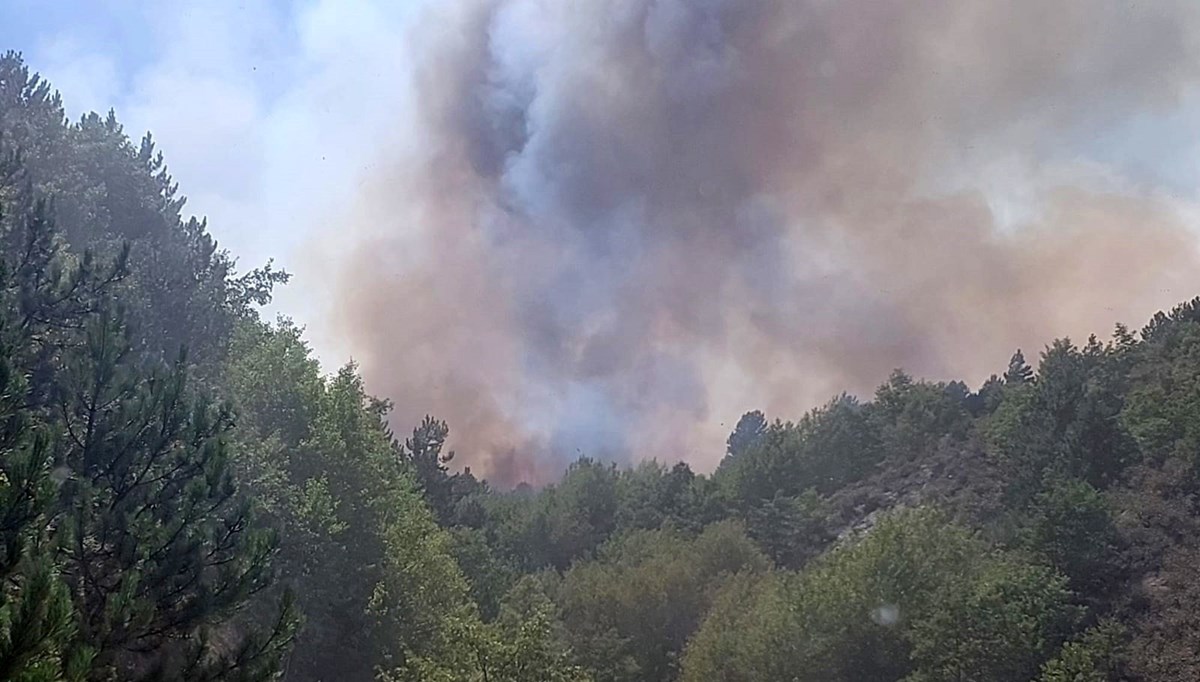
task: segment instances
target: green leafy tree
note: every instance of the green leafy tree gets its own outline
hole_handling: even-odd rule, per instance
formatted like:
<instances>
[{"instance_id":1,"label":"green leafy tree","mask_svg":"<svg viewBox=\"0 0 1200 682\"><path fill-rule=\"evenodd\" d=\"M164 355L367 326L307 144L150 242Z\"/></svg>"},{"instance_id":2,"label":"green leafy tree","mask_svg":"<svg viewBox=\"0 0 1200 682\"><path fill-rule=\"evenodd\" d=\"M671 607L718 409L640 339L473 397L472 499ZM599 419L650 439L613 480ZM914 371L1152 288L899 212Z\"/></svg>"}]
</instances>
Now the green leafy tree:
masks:
<instances>
[{"instance_id":1,"label":"green leafy tree","mask_svg":"<svg viewBox=\"0 0 1200 682\"><path fill-rule=\"evenodd\" d=\"M879 521L866 535L832 551L800 574L776 574L761 580L734 582L721 597L688 647L681 679L700 681L771 679L849 681L993 679L1026 681L1067 636L1077 616L1063 579L1049 570L991 550L979 536L947 523L941 515L923 509L893 514Z\"/></svg>"},{"instance_id":2,"label":"green leafy tree","mask_svg":"<svg viewBox=\"0 0 1200 682\"><path fill-rule=\"evenodd\" d=\"M471 599L478 607L483 618L489 622L497 617L506 594L519 577L519 572L488 543L485 531L479 529L459 526L448 530L451 537L450 550L469 584Z\"/></svg>"},{"instance_id":3,"label":"green leafy tree","mask_svg":"<svg viewBox=\"0 0 1200 682\"><path fill-rule=\"evenodd\" d=\"M570 663L568 654L554 638L550 617L546 609L538 609L513 624L481 625L476 623L459 631L457 641L457 656L450 659L413 659L405 669L386 673L381 678L387 682L407 680L423 682L591 682L592 678L581 668Z\"/></svg>"},{"instance_id":4,"label":"green leafy tree","mask_svg":"<svg viewBox=\"0 0 1200 682\"><path fill-rule=\"evenodd\" d=\"M674 680L678 674L679 658L687 640L701 622L718 587L737 572L765 570L767 562L736 524L728 522L709 527L693 540L674 530L638 531L605 545L596 561L578 564L566 573L556 595L570 644L580 663L593 672L597 682L629 680Z\"/></svg>"},{"instance_id":5,"label":"green leafy tree","mask_svg":"<svg viewBox=\"0 0 1200 682\"><path fill-rule=\"evenodd\" d=\"M802 567L808 560L818 555L833 540L826 521L827 512L825 503L812 489L794 497L779 496L747 511L747 532L779 567L795 569Z\"/></svg>"},{"instance_id":6,"label":"green leafy tree","mask_svg":"<svg viewBox=\"0 0 1200 682\"><path fill-rule=\"evenodd\" d=\"M1057 341L1044 352L1036 381L1030 389L1007 394L991 426L992 447L1007 467L1012 481L1011 491L1019 499L1027 499L1041 488L1044 476L1051 473L1080 478L1101 489L1111 486L1139 455L1136 443L1119 418L1124 408L1126 380L1120 352L1112 347L1103 347L1093 337L1082 351L1065 339Z\"/></svg>"},{"instance_id":7,"label":"green leafy tree","mask_svg":"<svg viewBox=\"0 0 1200 682\"><path fill-rule=\"evenodd\" d=\"M1120 679L1124 645L1125 627L1113 620L1106 620L1084 632L1080 637L1065 644L1056 657L1046 663L1037 682L1110 682Z\"/></svg>"},{"instance_id":8,"label":"green leafy tree","mask_svg":"<svg viewBox=\"0 0 1200 682\"><path fill-rule=\"evenodd\" d=\"M916 381L900 370L895 370L887 382L877 389L874 402L870 406L870 415L877 428L882 449L890 456L901 459L913 459L927 455L934 450L940 440L949 436L959 438L965 435L970 416L967 399L969 393L964 385L958 382L947 384Z\"/></svg>"},{"instance_id":9,"label":"green leafy tree","mask_svg":"<svg viewBox=\"0 0 1200 682\"><path fill-rule=\"evenodd\" d=\"M1200 410L1200 380L1196 375L1200 350L1200 298L1176 307L1169 315L1160 312L1142 332L1145 342L1127 351L1126 355L1135 361L1129 370L1130 387L1121 416L1121 423L1127 428L1143 454L1154 463L1160 464L1171 458L1187 463L1192 489L1200 489L1196 484L1200 479Z\"/></svg>"},{"instance_id":10,"label":"green leafy tree","mask_svg":"<svg viewBox=\"0 0 1200 682\"><path fill-rule=\"evenodd\" d=\"M1169 551L1156 573L1146 578L1144 592L1140 595L1147 602L1144 609L1130 620L1132 634L1125 666L1130 678L1174 682L1197 678L1200 673L1200 645L1195 638L1186 635L1200 626L1200 554L1193 545L1180 544Z\"/></svg>"},{"instance_id":11,"label":"green leafy tree","mask_svg":"<svg viewBox=\"0 0 1200 682\"><path fill-rule=\"evenodd\" d=\"M714 477L724 487L726 496L744 509L779 496L797 496L811 488L823 493L835 490L868 474L882 455L878 434L867 413L855 398L843 395L808 413L797 423L774 422L737 459L728 459Z\"/></svg>"},{"instance_id":12,"label":"green leafy tree","mask_svg":"<svg viewBox=\"0 0 1200 682\"><path fill-rule=\"evenodd\" d=\"M645 460L630 468L620 472L617 483L618 499L615 524L618 530L639 529L655 529L667 524L682 528L698 529L702 522L695 504L697 500L693 487L697 477L686 463L680 462L669 468L654 460Z\"/></svg>"},{"instance_id":13,"label":"green leafy tree","mask_svg":"<svg viewBox=\"0 0 1200 682\"><path fill-rule=\"evenodd\" d=\"M368 395L354 365L344 367L331 377L323 377L297 327L283 319L277 325L247 324L238 332L225 376L239 403L241 418L236 465L284 537L280 552L283 580L291 585L307 618L286 676L295 680L369 679L379 671L406 678L425 679L469 674L476 648L488 651L503 644L482 626L480 607L492 616L512 579L481 531L467 527L441 528L427 500L410 455L415 451L433 463L440 477L439 452L445 436L444 423L429 419L404 444L395 443L386 422L389 405Z\"/></svg>"},{"instance_id":14,"label":"green leafy tree","mask_svg":"<svg viewBox=\"0 0 1200 682\"><path fill-rule=\"evenodd\" d=\"M1122 577L1118 558L1120 538L1109 504L1095 488L1083 481L1056 478L1035 497L1029 523L1024 535L1027 546L1046 557L1050 565L1070 579L1070 587L1078 594L1097 597L1106 595Z\"/></svg>"},{"instance_id":15,"label":"green leafy tree","mask_svg":"<svg viewBox=\"0 0 1200 682\"><path fill-rule=\"evenodd\" d=\"M975 397L972 412L975 416L983 416L992 414L999 406L1004 397L1005 381L993 374L981 387Z\"/></svg>"},{"instance_id":16,"label":"green leafy tree","mask_svg":"<svg viewBox=\"0 0 1200 682\"><path fill-rule=\"evenodd\" d=\"M963 586L952 586L938 594L928 616L915 621L909 638L913 644L911 657L917 669L905 679L913 682L974 680L1015 682L1032 679L1042 664L1074 627L1078 612L1071 606L1065 578L1046 567L1013 561L990 561Z\"/></svg>"},{"instance_id":17,"label":"green leafy tree","mask_svg":"<svg viewBox=\"0 0 1200 682\"><path fill-rule=\"evenodd\" d=\"M489 514L494 519L490 529L494 537L493 542L502 556L512 558L515 565L525 570L539 570L548 566L561 570L567 569L574 561L592 556L596 549L607 540L616 528L619 502L618 475L615 465L584 457L573 462L559 483L532 494L523 494L519 491L489 500Z\"/></svg>"}]
</instances>

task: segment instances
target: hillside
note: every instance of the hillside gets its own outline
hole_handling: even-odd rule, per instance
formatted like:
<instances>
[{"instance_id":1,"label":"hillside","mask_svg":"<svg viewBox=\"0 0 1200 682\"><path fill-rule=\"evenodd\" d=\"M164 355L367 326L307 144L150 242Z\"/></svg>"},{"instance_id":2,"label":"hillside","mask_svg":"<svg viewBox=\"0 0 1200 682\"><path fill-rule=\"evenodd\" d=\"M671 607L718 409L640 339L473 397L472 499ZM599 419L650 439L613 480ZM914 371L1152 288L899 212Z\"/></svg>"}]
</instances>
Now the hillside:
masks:
<instances>
[{"instance_id":1,"label":"hillside","mask_svg":"<svg viewBox=\"0 0 1200 682\"><path fill-rule=\"evenodd\" d=\"M264 319L259 309L289 277L268 264L241 273L186 205L150 135L134 143L113 114L66 120L59 96L12 52L0 58L0 298L0 578L0 680L413 680L631 682L779 680L1036 681L1200 680L1200 509L1200 297L1156 315L1137 333L1117 324L1110 340L1052 340L1028 357L1020 351L983 386L924 381L897 370L870 396L841 395L804 415L743 415L715 472L698 474L685 463L644 461L624 466L582 457L551 486L500 490L458 468L446 445L451 426L435 418L401 426L389 421L390 402L372 395L354 363L325 375L296 324Z\"/></svg>"}]
</instances>

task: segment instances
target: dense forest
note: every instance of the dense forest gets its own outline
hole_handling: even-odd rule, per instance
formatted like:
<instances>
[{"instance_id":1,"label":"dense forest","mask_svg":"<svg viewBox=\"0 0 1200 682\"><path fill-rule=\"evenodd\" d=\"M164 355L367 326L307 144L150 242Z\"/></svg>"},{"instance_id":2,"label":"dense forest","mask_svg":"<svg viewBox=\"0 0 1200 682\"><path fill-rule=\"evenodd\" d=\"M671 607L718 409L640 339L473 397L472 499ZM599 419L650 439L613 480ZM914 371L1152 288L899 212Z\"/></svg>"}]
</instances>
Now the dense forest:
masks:
<instances>
[{"instance_id":1,"label":"dense forest","mask_svg":"<svg viewBox=\"0 0 1200 682\"><path fill-rule=\"evenodd\" d=\"M500 491L453 466L446 424L432 417L393 434L387 401L370 395L353 363L325 375L295 323L263 319L258 309L289 276L269 265L239 273L199 219L184 216L184 200L149 135L135 143L112 114L67 121L59 95L11 52L0 59L0 297L0 680L459 680L492 682L842 680L1079 682L1200 678L1200 298L1154 316L1139 333L1118 325L1110 341L1055 339L1035 358L1015 352L1008 367L979 387L918 380L897 369L868 400L843 394L791 422L750 412L737 423L720 466L710 475L649 460L626 468L582 457L547 488Z\"/></svg>"}]
</instances>

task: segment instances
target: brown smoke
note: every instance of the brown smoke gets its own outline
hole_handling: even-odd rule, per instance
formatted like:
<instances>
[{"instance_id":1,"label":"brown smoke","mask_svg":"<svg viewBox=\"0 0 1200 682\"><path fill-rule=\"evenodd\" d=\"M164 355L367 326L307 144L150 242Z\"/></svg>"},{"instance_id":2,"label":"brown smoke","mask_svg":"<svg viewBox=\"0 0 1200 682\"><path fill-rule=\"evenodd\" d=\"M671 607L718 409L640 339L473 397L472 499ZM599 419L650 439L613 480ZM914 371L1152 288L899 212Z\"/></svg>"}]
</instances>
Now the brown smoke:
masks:
<instances>
[{"instance_id":1,"label":"brown smoke","mask_svg":"<svg viewBox=\"0 0 1200 682\"><path fill-rule=\"evenodd\" d=\"M1035 349L1056 336L1104 332L1118 319L1136 324L1154 311L1200 291L1198 247L1178 200L1081 160L1116 125L1134 115L1169 112L1200 75L1200 3L1074 0L869 2L778 0L494 0L440 4L412 37L418 114L405 151L389 152L359 198L349 235L356 243L339 279L342 321L372 389L396 401L398 429L428 411L450 421L460 460L499 483L546 480L579 453L618 458L688 459L706 469L719 458L731 423L747 408L792 417L841 390L868 392L896 366L923 377L980 380L1004 365L1013 348Z\"/></svg>"}]
</instances>

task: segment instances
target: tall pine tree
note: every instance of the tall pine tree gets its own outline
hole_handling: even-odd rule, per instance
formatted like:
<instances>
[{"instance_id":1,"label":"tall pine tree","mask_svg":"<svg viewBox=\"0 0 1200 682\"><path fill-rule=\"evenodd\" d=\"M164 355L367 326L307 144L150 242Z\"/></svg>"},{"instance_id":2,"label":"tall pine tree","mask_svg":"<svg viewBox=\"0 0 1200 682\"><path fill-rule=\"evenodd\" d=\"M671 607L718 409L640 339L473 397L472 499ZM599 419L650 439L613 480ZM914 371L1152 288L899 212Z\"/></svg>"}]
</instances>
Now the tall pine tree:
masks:
<instances>
[{"instance_id":1,"label":"tall pine tree","mask_svg":"<svg viewBox=\"0 0 1200 682\"><path fill-rule=\"evenodd\" d=\"M71 646L76 627L69 591L59 577L49 539L48 517L53 503L54 485L50 475L52 441L46 430L35 424L26 405L26 384L10 360L17 355L7 319L0 318L0 586L0 679L26 681L83 680L91 663L88 649ZM13 309L8 295L0 296L5 310ZM7 293L4 273L0 270L0 293Z\"/></svg>"},{"instance_id":2,"label":"tall pine tree","mask_svg":"<svg viewBox=\"0 0 1200 682\"><path fill-rule=\"evenodd\" d=\"M5 488L1 501L14 529L5 533L5 566L28 566L29 578L16 581L41 596L34 603L17 596L6 598L24 621L4 621L13 658L28 657L22 650L73 651L62 671L95 679L265 679L275 674L296 622L287 602L266 627L251 627L237 612L268 585L275 538L255 525L248 503L241 499L229 473L225 441L232 424L231 412L190 392L184 358L169 366L130 343L122 300L127 249L118 249L112 260L66 254L54 229L51 206L26 183L7 186L15 211L3 224L10 273L3 290L13 350L5 355L15 373L28 377L31 390L16 393L24 410L61 434L53 448L39 438L13 435L4 450ZM52 456L61 485L56 492L45 483L44 468ZM26 545L42 552L36 561L21 558ZM48 644L24 642L44 629Z\"/></svg>"}]
</instances>

